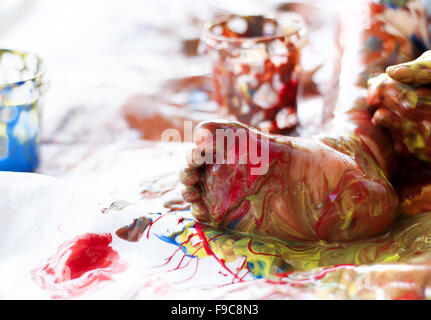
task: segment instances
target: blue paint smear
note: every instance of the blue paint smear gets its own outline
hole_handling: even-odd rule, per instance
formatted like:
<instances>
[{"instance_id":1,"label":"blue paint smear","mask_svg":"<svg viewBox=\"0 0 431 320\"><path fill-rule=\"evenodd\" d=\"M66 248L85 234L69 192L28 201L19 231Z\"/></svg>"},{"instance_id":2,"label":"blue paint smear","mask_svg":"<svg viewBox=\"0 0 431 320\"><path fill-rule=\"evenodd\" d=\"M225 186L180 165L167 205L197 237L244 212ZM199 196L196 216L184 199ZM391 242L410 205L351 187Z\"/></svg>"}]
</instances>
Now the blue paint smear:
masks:
<instances>
[{"instance_id":1,"label":"blue paint smear","mask_svg":"<svg viewBox=\"0 0 431 320\"><path fill-rule=\"evenodd\" d=\"M194 256L187 253L187 249L184 247L179 245L181 244L177 242L176 243L175 239L162 235L155 234L155 236L159 239L163 241L174 245L180 248L183 253L188 257L193 258L197 258L197 256Z\"/></svg>"},{"instance_id":2,"label":"blue paint smear","mask_svg":"<svg viewBox=\"0 0 431 320\"><path fill-rule=\"evenodd\" d=\"M416 34L412 34L411 39L411 41L413 44L418 50L418 51L423 52L428 50L427 46L425 44Z\"/></svg>"},{"instance_id":3,"label":"blue paint smear","mask_svg":"<svg viewBox=\"0 0 431 320\"><path fill-rule=\"evenodd\" d=\"M155 234L156 237L163 241L174 245L179 246L179 243L175 241L175 239L162 235Z\"/></svg>"},{"instance_id":4,"label":"blue paint smear","mask_svg":"<svg viewBox=\"0 0 431 320\"><path fill-rule=\"evenodd\" d=\"M258 279L262 279L263 277L263 275L261 274L256 274L253 272L254 268L255 268L253 263L249 262L247 262L247 265L252 274L254 278Z\"/></svg>"},{"instance_id":5,"label":"blue paint smear","mask_svg":"<svg viewBox=\"0 0 431 320\"><path fill-rule=\"evenodd\" d=\"M242 219L235 219L237 220L233 220L227 227L228 229L235 230L236 228L236 227L240 221Z\"/></svg>"},{"instance_id":6,"label":"blue paint smear","mask_svg":"<svg viewBox=\"0 0 431 320\"><path fill-rule=\"evenodd\" d=\"M24 113L29 112L36 106L32 105L22 105L14 107L17 113L12 119L4 122L6 125L6 132L8 139L8 155L0 160L0 171L29 172L34 171L38 166L40 161L39 156L38 133L31 138L21 143L18 138L12 134L17 127L21 117ZM28 124L24 123L25 127Z\"/></svg>"},{"instance_id":7,"label":"blue paint smear","mask_svg":"<svg viewBox=\"0 0 431 320\"><path fill-rule=\"evenodd\" d=\"M378 51L382 50L383 43L382 40L377 37L373 35L366 40L365 47L370 51Z\"/></svg>"},{"instance_id":8,"label":"blue paint smear","mask_svg":"<svg viewBox=\"0 0 431 320\"><path fill-rule=\"evenodd\" d=\"M8 85L6 85L1 91L0 89L0 94L5 95L9 94L11 91L11 87Z\"/></svg>"}]
</instances>

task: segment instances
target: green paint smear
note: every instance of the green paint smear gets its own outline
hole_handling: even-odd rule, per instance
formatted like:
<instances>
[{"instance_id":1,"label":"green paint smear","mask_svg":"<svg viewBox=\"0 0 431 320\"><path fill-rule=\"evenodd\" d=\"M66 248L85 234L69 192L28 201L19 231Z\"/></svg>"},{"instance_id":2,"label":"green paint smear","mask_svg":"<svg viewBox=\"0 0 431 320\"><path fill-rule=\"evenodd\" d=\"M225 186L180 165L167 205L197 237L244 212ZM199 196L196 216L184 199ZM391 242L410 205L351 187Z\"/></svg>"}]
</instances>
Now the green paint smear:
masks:
<instances>
[{"instance_id":1,"label":"green paint smear","mask_svg":"<svg viewBox=\"0 0 431 320\"><path fill-rule=\"evenodd\" d=\"M402 7L406 7L406 6L409 1L410 0L381 0L380 3L385 4L391 7L398 8Z\"/></svg>"}]
</instances>

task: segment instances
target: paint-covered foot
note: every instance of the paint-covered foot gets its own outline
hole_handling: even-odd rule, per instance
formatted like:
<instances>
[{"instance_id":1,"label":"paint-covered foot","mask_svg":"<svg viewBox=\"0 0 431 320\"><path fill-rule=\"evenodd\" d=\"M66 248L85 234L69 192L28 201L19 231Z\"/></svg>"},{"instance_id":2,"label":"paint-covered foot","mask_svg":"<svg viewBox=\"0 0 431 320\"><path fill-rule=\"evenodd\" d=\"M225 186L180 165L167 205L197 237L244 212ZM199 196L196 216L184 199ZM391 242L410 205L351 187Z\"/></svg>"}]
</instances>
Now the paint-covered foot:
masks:
<instances>
[{"instance_id":1,"label":"paint-covered foot","mask_svg":"<svg viewBox=\"0 0 431 320\"><path fill-rule=\"evenodd\" d=\"M278 238L284 240L311 240L346 241L371 237L384 232L394 218L397 199L393 190L384 177L369 169L368 165L352 156L335 150L316 138L296 138L264 134L255 129L237 122L228 122L220 121L203 123L197 129L197 146L190 154L188 167L181 172L180 180L186 187L183 193L184 199L192 204L192 213L199 220L215 226L248 234Z\"/></svg>"},{"instance_id":2,"label":"paint-covered foot","mask_svg":"<svg viewBox=\"0 0 431 320\"><path fill-rule=\"evenodd\" d=\"M264 180L269 168L270 162L274 160L275 154L271 154L272 160L270 158L269 142L268 138L259 139L260 132L239 122L215 121L201 123L196 129L194 134L197 145L189 154L187 158L188 167L183 169L180 173L180 182L186 186L182 192L183 198L192 204L192 211L197 219L221 225L231 210L235 208L254 192L260 181Z\"/></svg>"}]
</instances>

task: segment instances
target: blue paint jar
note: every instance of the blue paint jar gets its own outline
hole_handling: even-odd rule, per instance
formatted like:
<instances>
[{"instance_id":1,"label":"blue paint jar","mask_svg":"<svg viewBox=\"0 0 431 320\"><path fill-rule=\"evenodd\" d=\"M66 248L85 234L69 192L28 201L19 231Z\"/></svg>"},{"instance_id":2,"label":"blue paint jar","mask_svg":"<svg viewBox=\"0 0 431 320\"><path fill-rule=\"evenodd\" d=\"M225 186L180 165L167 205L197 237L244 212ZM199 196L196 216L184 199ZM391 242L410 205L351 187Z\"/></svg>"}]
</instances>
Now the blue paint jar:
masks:
<instances>
[{"instance_id":1,"label":"blue paint jar","mask_svg":"<svg viewBox=\"0 0 431 320\"><path fill-rule=\"evenodd\" d=\"M40 139L40 118L43 77L42 62L38 56L28 53L5 49L0 49L0 171L31 172L38 167L40 159L39 151Z\"/></svg>"}]
</instances>

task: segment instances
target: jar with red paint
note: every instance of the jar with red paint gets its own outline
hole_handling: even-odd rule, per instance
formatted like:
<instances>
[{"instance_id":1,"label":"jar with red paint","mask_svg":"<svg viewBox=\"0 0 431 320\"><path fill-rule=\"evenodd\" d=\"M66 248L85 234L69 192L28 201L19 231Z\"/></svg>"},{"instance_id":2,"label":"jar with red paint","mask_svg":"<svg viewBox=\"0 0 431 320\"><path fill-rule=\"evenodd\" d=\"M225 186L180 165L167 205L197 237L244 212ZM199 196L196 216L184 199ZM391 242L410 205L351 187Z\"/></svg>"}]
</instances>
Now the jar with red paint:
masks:
<instances>
[{"instance_id":1,"label":"jar with red paint","mask_svg":"<svg viewBox=\"0 0 431 320\"><path fill-rule=\"evenodd\" d=\"M274 133L289 133L298 124L297 111L297 100L300 70L300 54L305 40L305 29L303 21L299 15L292 13L284 14L275 18L264 16L250 16L228 15L207 23L201 37L206 52L212 64L214 87L214 98L220 107L220 111L229 118L244 122L261 129L266 129Z\"/></svg>"}]
</instances>

